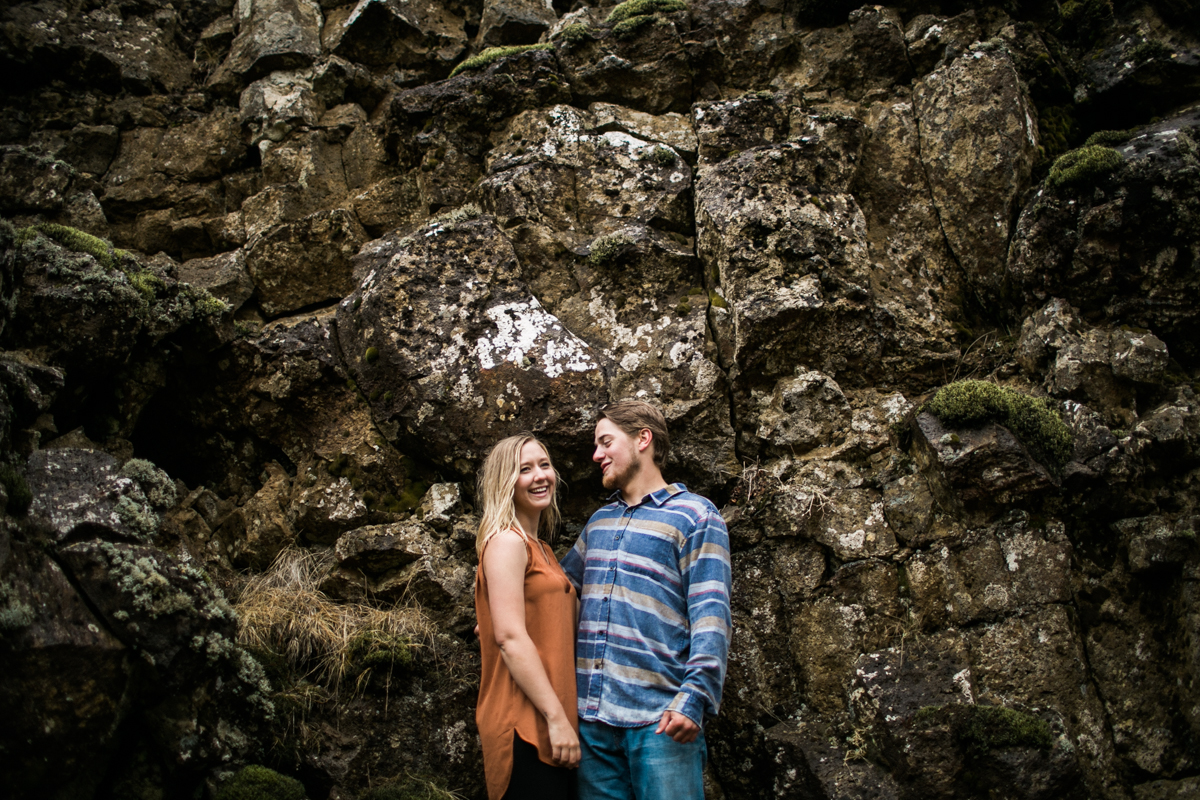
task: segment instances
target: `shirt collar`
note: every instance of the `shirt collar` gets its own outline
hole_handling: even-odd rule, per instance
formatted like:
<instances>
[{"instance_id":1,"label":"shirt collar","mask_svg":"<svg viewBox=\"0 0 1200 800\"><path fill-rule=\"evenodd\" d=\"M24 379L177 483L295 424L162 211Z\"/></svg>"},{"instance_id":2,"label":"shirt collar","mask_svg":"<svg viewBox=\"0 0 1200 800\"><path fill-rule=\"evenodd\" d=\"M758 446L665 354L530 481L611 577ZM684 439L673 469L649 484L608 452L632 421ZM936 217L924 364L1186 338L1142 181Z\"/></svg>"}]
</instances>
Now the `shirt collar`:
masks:
<instances>
[{"instance_id":1,"label":"shirt collar","mask_svg":"<svg viewBox=\"0 0 1200 800\"><path fill-rule=\"evenodd\" d=\"M635 507L642 505L648 500L658 507L660 507L670 498L677 494L687 491L685 485L681 483L672 483L642 498L642 500L632 506ZM608 499L622 505L629 505L624 501L621 490L619 489L611 494Z\"/></svg>"}]
</instances>

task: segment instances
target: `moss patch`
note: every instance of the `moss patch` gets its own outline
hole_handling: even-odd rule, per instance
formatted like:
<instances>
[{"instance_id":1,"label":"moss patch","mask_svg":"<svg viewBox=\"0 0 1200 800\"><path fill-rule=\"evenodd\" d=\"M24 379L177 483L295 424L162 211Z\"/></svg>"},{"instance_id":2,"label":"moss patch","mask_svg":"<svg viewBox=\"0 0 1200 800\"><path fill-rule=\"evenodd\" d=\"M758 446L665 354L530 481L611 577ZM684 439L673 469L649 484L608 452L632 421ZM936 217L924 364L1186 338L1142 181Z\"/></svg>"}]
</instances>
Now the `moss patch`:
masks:
<instances>
[{"instance_id":1,"label":"moss patch","mask_svg":"<svg viewBox=\"0 0 1200 800\"><path fill-rule=\"evenodd\" d=\"M607 22L614 25L635 17L663 13L668 13L687 10L687 4L682 0L627 0L615 7L607 18Z\"/></svg>"},{"instance_id":2,"label":"moss patch","mask_svg":"<svg viewBox=\"0 0 1200 800\"><path fill-rule=\"evenodd\" d=\"M106 269L117 268L121 260L130 255L127 251L114 248L110 242L72 227L51 223L40 223L21 230L18 234L18 245L23 244L37 233L43 234L70 250L91 255Z\"/></svg>"},{"instance_id":3,"label":"moss patch","mask_svg":"<svg viewBox=\"0 0 1200 800\"><path fill-rule=\"evenodd\" d=\"M1039 109L1039 146L1042 156L1048 159L1053 159L1066 152L1078 141L1079 131L1072 106L1050 106Z\"/></svg>"},{"instance_id":4,"label":"moss patch","mask_svg":"<svg viewBox=\"0 0 1200 800\"><path fill-rule=\"evenodd\" d=\"M23 516L31 504L33 497L23 474L12 465L0 465L0 484L4 487L7 498L6 504L3 510L11 516Z\"/></svg>"},{"instance_id":5,"label":"moss patch","mask_svg":"<svg viewBox=\"0 0 1200 800\"><path fill-rule=\"evenodd\" d=\"M1130 139L1134 132L1131 128L1130 130L1104 130L1098 131L1090 135L1083 144L1086 146L1098 145L1109 146L1126 142Z\"/></svg>"},{"instance_id":6,"label":"moss patch","mask_svg":"<svg viewBox=\"0 0 1200 800\"><path fill-rule=\"evenodd\" d=\"M215 796L215 800L308 800L303 784L297 780L260 765L250 765L243 768L221 786Z\"/></svg>"},{"instance_id":7,"label":"moss patch","mask_svg":"<svg viewBox=\"0 0 1200 800\"><path fill-rule=\"evenodd\" d=\"M672 148L661 145L657 145L652 149L648 151L643 151L639 156L639 160L649 161L659 166L668 167L675 165L677 163L678 157L676 153Z\"/></svg>"},{"instance_id":8,"label":"moss patch","mask_svg":"<svg viewBox=\"0 0 1200 800\"><path fill-rule=\"evenodd\" d=\"M633 245L632 239L619 233L606 236L598 237L591 244L587 260L592 266L601 267L611 265Z\"/></svg>"},{"instance_id":9,"label":"moss patch","mask_svg":"<svg viewBox=\"0 0 1200 800\"><path fill-rule=\"evenodd\" d=\"M386 669L411 666L413 659L413 642L409 637L379 630L369 629L358 632L347 644L347 656L356 671L362 671L379 667Z\"/></svg>"},{"instance_id":10,"label":"moss patch","mask_svg":"<svg viewBox=\"0 0 1200 800\"><path fill-rule=\"evenodd\" d=\"M592 27L584 23L575 23L565 27L552 37L552 41L564 41L570 44L577 44L592 39Z\"/></svg>"},{"instance_id":11,"label":"moss patch","mask_svg":"<svg viewBox=\"0 0 1200 800\"><path fill-rule=\"evenodd\" d=\"M1129 54L1129 59L1138 64L1161 58L1170 58L1173 53L1172 48L1160 40L1151 39L1142 42L1134 47Z\"/></svg>"},{"instance_id":12,"label":"moss patch","mask_svg":"<svg viewBox=\"0 0 1200 800\"><path fill-rule=\"evenodd\" d=\"M1073 436L1052 403L1044 399L1035 398L1012 389L984 381L969 380L953 383L941 388L921 409L934 415L946 425L957 427L977 427L989 422L995 422L1006 427L1050 467L1059 471L1069 460L1073 450Z\"/></svg>"},{"instance_id":13,"label":"moss patch","mask_svg":"<svg viewBox=\"0 0 1200 800\"><path fill-rule=\"evenodd\" d=\"M1093 144L1068 152L1057 159L1052 166L1046 179L1047 186L1052 189L1070 186L1079 186L1093 183L1122 165L1124 160L1117 151L1109 147Z\"/></svg>"},{"instance_id":14,"label":"moss patch","mask_svg":"<svg viewBox=\"0 0 1200 800\"><path fill-rule=\"evenodd\" d=\"M549 43L528 45L517 45L488 48L482 52L465 60L456 66L449 77L454 77L465 71L482 69L499 59L533 50L550 50L553 46Z\"/></svg>"},{"instance_id":15,"label":"moss patch","mask_svg":"<svg viewBox=\"0 0 1200 800\"><path fill-rule=\"evenodd\" d=\"M913 716L913 727L921 729L927 729L936 725L947 724L970 755L981 755L991 750L1009 747L1025 747L1049 750L1053 745L1053 735L1047 722L1036 716L1006 707L974 705L925 706Z\"/></svg>"},{"instance_id":16,"label":"moss patch","mask_svg":"<svg viewBox=\"0 0 1200 800\"><path fill-rule=\"evenodd\" d=\"M613 27L613 35L618 39L625 39L632 38L640 29L649 24L653 23L655 19L655 15L642 15L629 18L618 23Z\"/></svg>"}]
</instances>

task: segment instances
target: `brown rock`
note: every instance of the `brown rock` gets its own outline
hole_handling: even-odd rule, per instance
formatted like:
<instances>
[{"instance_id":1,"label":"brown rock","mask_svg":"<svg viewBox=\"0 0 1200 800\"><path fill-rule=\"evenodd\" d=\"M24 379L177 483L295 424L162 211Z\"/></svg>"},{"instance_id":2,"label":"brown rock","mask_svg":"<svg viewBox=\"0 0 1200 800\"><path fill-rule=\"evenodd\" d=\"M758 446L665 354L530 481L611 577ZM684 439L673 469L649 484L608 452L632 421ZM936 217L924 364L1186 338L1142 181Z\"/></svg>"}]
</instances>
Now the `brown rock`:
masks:
<instances>
[{"instance_id":1,"label":"brown rock","mask_svg":"<svg viewBox=\"0 0 1200 800\"><path fill-rule=\"evenodd\" d=\"M351 259L368 238L351 211L336 209L328 212L319 212L294 223L285 223L269 230L248 244L246 265L255 284L261 306L266 313L274 316L298 310L306 306L343 297L353 289Z\"/></svg>"},{"instance_id":2,"label":"brown rock","mask_svg":"<svg viewBox=\"0 0 1200 800\"><path fill-rule=\"evenodd\" d=\"M1038 138L1031 101L1007 51L998 46L978 44L969 52L916 82L913 95L914 112L920 126L920 149L945 239L969 281L992 292L1002 282L1006 247L1018 203L1030 183L1031 170L1037 155Z\"/></svg>"}]
</instances>

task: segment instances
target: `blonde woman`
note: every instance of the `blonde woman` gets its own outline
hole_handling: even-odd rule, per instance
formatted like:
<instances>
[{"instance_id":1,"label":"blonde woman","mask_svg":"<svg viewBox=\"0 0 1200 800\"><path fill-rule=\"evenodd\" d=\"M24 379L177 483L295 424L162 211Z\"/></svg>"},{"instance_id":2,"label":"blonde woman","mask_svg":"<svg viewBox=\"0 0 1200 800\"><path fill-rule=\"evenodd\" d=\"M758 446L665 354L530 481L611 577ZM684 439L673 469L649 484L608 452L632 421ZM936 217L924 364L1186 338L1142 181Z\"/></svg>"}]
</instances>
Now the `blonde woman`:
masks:
<instances>
[{"instance_id":1,"label":"blonde woman","mask_svg":"<svg viewBox=\"0 0 1200 800\"><path fill-rule=\"evenodd\" d=\"M545 447L530 433L504 438L491 449L478 477L478 495L483 511L476 544L479 561L474 591L482 657L482 672L476 718L481 738L489 800L569 800L574 797L574 768L579 765L574 648L577 596L542 535L548 537L560 519L555 495L558 478Z\"/></svg>"}]
</instances>

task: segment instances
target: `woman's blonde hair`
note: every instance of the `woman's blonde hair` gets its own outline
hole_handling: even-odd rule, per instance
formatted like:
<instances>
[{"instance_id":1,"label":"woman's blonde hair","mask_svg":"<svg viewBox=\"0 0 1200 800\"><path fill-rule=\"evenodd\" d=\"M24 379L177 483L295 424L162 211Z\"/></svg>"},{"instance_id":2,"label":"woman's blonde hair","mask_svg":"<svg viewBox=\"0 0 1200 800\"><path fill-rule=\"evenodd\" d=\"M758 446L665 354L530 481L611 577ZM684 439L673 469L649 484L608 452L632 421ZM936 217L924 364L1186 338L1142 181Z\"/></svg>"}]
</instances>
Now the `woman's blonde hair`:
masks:
<instances>
[{"instance_id":1,"label":"woman's blonde hair","mask_svg":"<svg viewBox=\"0 0 1200 800\"><path fill-rule=\"evenodd\" d=\"M480 554L484 542L493 532L518 526L513 499L515 487L519 476L521 451L530 441L541 447L549 460L549 452L543 443L530 433L522 433L502 439L493 446L480 469L477 478L477 501L482 505L482 516L477 533L476 548ZM556 478L550 504L539 517L539 532L550 542L561 518L557 503L557 487L561 478L550 462Z\"/></svg>"}]
</instances>

